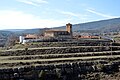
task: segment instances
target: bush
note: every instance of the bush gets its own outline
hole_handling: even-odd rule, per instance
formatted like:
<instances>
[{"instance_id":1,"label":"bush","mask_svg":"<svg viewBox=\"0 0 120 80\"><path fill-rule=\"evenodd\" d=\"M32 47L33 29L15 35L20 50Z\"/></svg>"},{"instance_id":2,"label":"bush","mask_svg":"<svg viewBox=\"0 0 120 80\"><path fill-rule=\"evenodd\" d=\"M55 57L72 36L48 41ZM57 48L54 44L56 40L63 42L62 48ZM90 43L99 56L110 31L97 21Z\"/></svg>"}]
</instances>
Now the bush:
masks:
<instances>
[{"instance_id":1,"label":"bush","mask_svg":"<svg viewBox=\"0 0 120 80\"><path fill-rule=\"evenodd\" d=\"M29 48L25 48L25 51L29 50L27 49Z\"/></svg>"}]
</instances>

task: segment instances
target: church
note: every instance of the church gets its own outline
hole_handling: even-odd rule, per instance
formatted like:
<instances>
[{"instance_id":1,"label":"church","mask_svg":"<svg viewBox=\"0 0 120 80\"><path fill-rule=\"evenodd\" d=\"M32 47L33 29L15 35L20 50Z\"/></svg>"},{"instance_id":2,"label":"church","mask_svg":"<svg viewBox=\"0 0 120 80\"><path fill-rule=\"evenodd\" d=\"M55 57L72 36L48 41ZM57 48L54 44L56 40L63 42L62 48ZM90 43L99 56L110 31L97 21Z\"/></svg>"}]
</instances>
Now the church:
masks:
<instances>
[{"instance_id":1,"label":"church","mask_svg":"<svg viewBox=\"0 0 120 80\"><path fill-rule=\"evenodd\" d=\"M45 37L52 37L58 39L71 39L73 35L72 30L72 24L68 23L67 25L66 23L66 30L54 30L56 29L52 30L46 30L44 34Z\"/></svg>"}]
</instances>

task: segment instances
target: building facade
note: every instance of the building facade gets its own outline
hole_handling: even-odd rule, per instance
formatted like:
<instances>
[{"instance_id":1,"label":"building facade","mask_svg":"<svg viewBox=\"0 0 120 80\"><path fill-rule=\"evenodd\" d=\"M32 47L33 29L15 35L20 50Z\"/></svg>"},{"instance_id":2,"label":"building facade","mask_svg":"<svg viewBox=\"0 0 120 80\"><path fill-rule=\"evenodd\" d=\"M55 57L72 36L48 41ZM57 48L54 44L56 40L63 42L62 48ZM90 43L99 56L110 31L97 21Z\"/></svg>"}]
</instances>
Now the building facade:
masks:
<instances>
[{"instance_id":1,"label":"building facade","mask_svg":"<svg viewBox=\"0 0 120 80\"><path fill-rule=\"evenodd\" d=\"M66 30L46 30L44 34L45 37L52 37L57 39L61 39L72 38L72 24L68 23L67 25L66 23Z\"/></svg>"}]
</instances>

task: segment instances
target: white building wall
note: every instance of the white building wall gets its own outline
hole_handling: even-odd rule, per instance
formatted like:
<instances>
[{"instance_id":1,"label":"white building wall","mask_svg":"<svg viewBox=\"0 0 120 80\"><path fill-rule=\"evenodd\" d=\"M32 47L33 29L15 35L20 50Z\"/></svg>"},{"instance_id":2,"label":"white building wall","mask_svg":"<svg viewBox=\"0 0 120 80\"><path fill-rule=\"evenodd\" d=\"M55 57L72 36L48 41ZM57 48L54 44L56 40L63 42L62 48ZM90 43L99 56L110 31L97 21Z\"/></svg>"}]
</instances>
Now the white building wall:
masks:
<instances>
[{"instance_id":1,"label":"white building wall","mask_svg":"<svg viewBox=\"0 0 120 80\"><path fill-rule=\"evenodd\" d=\"M19 36L19 43L23 43L24 37L23 36Z\"/></svg>"}]
</instances>

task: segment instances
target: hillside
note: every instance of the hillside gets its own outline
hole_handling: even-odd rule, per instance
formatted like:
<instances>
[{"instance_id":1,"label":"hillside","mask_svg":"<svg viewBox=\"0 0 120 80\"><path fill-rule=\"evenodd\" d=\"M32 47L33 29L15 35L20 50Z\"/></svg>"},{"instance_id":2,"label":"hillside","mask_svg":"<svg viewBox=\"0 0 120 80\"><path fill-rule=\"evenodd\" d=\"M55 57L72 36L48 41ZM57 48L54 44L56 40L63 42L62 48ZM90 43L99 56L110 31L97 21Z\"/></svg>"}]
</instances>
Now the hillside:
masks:
<instances>
[{"instance_id":1,"label":"hillside","mask_svg":"<svg viewBox=\"0 0 120 80\"><path fill-rule=\"evenodd\" d=\"M99 21L91 22L80 24L76 24L73 26L73 30L76 31L88 30L92 30L90 31L95 30L96 30L100 32L116 32L120 30L120 18L114 18L116 19L103 20Z\"/></svg>"},{"instance_id":2,"label":"hillside","mask_svg":"<svg viewBox=\"0 0 120 80\"><path fill-rule=\"evenodd\" d=\"M7 40L9 39L7 38L11 36L9 35L13 35L13 33L9 31L2 31L1 29L0 34L0 47L1 47L5 45Z\"/></svg>"},{"instance_id":3,"label":"hillside","mask_svg":"<svg viewBox=\"0 0 120 80\"><path fill-rule=\"evenodd\" d=\"M94 32L98 32L96 33L101 32L99 33L106 32L118 32L120 29L120 18L115 18L113 19L103 20L91 22L86 23L74 24L73 25L73 31L82 32L91 32L89 33ZM16 35L31 34L38 33L36 34L41 34L48 28L36 28L34 29L22 29L18 30L20 29L15 30L17 29L13 30L15 29L9 30L10 29L6 30L6 32L3 32L6 34L7 31L7 35L8 34L11 32L15 33ZM65 26L62 26L53 28L54 29L66 29L66 27ZM1 32L0 30L0 34L1 36Z\"/></svg>"},{"instance_id":4,"label":"hillside","mask_svg":"<svg viewBox=\"0 0 120 80\"><path fill-rule=\"evenodd\" d=\"M115 19L104 20L92 22L85 23L79 24L75 24L73 28L75 29L73 30L79 30L77 29L82 30L98 30L99 29L104 30L108 30L112 28L115 28L113 29L118 28L118 25L120 28L120 18L113 18Z\"/></svg>"},{"instance_id":5,"label":"hillside","mask_svg":"<svg viewBox=\"0 0 120 80\"><path fill-rule=\"evenodd\" d=\"M8 32L6 31L11 32L17 35L18 36L26 34L43 34L44 32L47 28L37 28L33 29L8 29L4 31Z\"/></svg>"},{"instance_id":6,"label":"hillside","mask_svg":"<svg viewBox=\"0 0 120 80\"><path fill-rule=\"evenodd\" d=\"M115 18L113 19L103 20L91 22L86 23L74 24L73 27L73 31L77 31L80 32L78 31L83 32L116 32L120 30L120 18ZM63 29L64 28L65 30L65 26L60 26L62 27L56 27L59 29Z\"/></svg>"},{"instance_id":7,"label":"hillside","mask_svg":"<svg viewBox=\"0 0 120 80\"><path fill-rule=\"evenodd\" d=\"M37 43L37 45L41 45L34 48L21 48L17 49L1 50L0 53L0 80L119 80L120 78L120 46L112 46L114 45L108 46L106 47L106 42L101 43L105 45L105 46L97 46L102 42L99 40L100 41L96 40L97 41L90 40L84 41L84 46L81 45L81 41L77 40L79 41L73 42L74 41L62 42L57 42ZM96 47L95 45L96 43Z\"/></svg>"},{"instance_id":8,"label":"hillside","mask_svg":"<svg viewBox=\"0 0 120 80\"><path fill-rule=\"evenodd\" d=\"M0 38L2 39L6 39L6 37L8 37L13 34L13 32L0 30Z\"/></svg>"}]
</instances>

